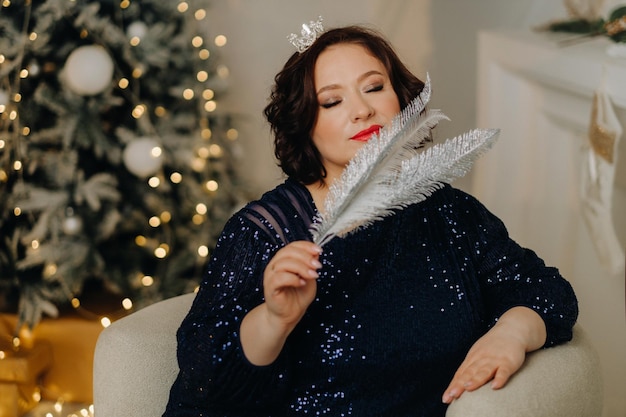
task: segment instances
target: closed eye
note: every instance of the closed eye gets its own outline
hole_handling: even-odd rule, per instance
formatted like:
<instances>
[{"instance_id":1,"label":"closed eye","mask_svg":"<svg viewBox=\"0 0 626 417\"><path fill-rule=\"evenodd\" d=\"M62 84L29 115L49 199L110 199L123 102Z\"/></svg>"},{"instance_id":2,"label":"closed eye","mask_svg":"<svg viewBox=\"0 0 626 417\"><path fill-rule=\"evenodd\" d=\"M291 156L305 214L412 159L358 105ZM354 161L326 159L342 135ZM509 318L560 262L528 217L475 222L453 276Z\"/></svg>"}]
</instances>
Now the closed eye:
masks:
<instances>
[{"instance_id":1,"label":"closed eye","mask_svg":"<svg viewBox=\"0 0 626 417\"><path fill-rule=\"evenodd\" d=\"M336 100L334 101L333 101L322 103L319 105L323 108L328 109L333 107L341 103L341 100Z\"/></svg>"},{"instance_id":2,"label":"closed eye","mask_svg":"<svg viewBox=\"0 0 626 417\"><path fill-rule=\"evenodd\" d=\"M366 92L375 92L382 91L384 87L383 83L378 85L375 85L366 89Z\"/></svg>"}]
</instances>

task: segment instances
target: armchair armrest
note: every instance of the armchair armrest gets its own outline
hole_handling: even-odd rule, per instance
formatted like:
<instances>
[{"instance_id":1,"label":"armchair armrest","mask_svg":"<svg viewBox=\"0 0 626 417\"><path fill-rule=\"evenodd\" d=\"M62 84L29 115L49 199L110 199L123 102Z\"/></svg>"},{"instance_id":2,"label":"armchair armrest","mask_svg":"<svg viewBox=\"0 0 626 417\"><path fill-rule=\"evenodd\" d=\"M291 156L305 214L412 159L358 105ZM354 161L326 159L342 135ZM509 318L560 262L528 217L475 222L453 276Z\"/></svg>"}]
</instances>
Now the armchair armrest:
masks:
<instances>
[{"instance_id":1,"label":"armchair armrest","mask_svg":"<svg viewBox=\"0 0 626 417\"><path fill-rule=\"evenodd\" d=\"M191 307L195 294L189 293L155 303L115 322L101 332L96 345L94 360L94 409L97 417L159 417L164 412L169 396L169 391L178 373L176 331Z\"/></svg>"},{"instance_id":2,"label":"armchair armrest","mask_svg":"<svg viewBox=\"0 0 626 417\"><path fill-rule=\"evenodd\" d=\"M602 410L603 392L601 371L599 358L588 337L579 324L574 327L574 335L571 342L554 347L540 350L528 354L525 364L509 381L502 389L494 390L486 385L473 392L466 392L449 406L446 417L530 417L600 417Z\"/></svg>"}]
</instances>

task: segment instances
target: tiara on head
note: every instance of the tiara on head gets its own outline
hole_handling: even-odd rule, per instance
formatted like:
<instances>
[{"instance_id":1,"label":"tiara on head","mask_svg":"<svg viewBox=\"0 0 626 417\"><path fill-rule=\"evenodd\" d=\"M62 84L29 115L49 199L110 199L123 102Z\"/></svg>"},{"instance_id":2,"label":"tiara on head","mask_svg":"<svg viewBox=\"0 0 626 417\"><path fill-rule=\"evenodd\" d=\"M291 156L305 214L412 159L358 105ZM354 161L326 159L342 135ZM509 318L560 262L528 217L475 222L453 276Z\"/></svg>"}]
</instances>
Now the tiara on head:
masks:
<instances>
[{"instance_id":1,"label":"tiara on head","mask_svg":"<svg viewBox=\"0 0 626 417\"><path fill-rule=\"evenodd\" d=\"M322 17L320 16L317 21L310 21L308 25L306 24L302 24L301 37L293 33L287 37L290 43L292 43L298 52L301 53L305 51L309 47L310 47L317 38L324 30L322 23Z\"/></svg>"}]
</instances>

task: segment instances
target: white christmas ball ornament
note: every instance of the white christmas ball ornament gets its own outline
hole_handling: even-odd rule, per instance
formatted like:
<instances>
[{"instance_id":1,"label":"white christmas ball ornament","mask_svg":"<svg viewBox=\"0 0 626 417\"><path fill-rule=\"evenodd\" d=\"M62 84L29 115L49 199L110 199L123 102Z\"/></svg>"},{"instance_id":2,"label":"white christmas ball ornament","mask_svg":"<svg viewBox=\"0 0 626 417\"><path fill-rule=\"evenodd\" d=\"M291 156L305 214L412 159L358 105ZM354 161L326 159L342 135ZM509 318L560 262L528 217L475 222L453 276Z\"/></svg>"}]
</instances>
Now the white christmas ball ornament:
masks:
<instances>
[{"instance_id":1,"label":"white christmas ball ornament","mask_svg":"<svg viewBox=\"0 0 626 417\"><path fill-rule=\"evenodd\" d=\"M93 95L101 93L111 84L114 68L113 61L107 52L103 47L95 45L88 45L79 47L70 53L64 67L62 75L67 86L74 92L81 95Z\"/></svg>"},{"instance_id":2,"label":"white christmas ball ornament","mask_svg":"<svg viewBox=\"0 0 626 417\"><path fill-rule=\"evenodd\" d=\"M130 38L136 37L140 39L144 37L148 30L148 27L144 22L140 21L135 21L130 24L127 28L126 33L129 39Z\"/></svg>"},{"instance_id":3,"label":"white christmas ball ornament","mask_svg":"<svg viewBox=\"0 0 626 417\"><path fill-rule=\"evenodd\" d=\"M127 145L123 153L123 160L126 167L129 171L140 178L144 178L157 172L162 167L162 152L159 144L155 139L145 137L134 140Z\"/></svg>"},{"instance_id":4,"label":"white christmas ball ornament","mask_svg":"<svg viewBox=\"0 0 626 417\"><path fill-rule=\"evenodd\" d=\"M82 228L82 222L81 218L73 215L64 219L62 226L63 231L68 235L75 235L81 232Z\"/></svg>"}]
</instances>

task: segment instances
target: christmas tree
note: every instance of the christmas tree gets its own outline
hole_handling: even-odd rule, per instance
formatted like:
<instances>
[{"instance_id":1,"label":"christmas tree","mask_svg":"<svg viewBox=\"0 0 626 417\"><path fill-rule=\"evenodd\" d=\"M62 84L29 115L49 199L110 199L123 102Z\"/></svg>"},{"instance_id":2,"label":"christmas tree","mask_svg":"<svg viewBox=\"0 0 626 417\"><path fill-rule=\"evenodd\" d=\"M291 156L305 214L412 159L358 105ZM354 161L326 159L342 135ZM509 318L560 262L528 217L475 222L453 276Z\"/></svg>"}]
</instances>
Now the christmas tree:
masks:
<instances>
[{"instance_id":1,"label":"christmas tree","mask_svg":"<svg viewBox=\"0 0 626 417\"><path fill-rule=\"evenodd\" d=\"M203 266L225 221L245 198L235 172L237 131L232 127L233 117L218 110L216 98L226 90L227 67L216 62L219 48L227 41L222 35L208 42L206 31L207 4L191 1L166 1L4 0L0 9L0 293L2 306L18 310L20 324L36 325L44 313L55 316L60 306L71 305L79 309L86 282L99 281L107 291L122 295L127 309L132 302L135 308L194 289L201 277Z\"/></svg>"}]
</instances>

